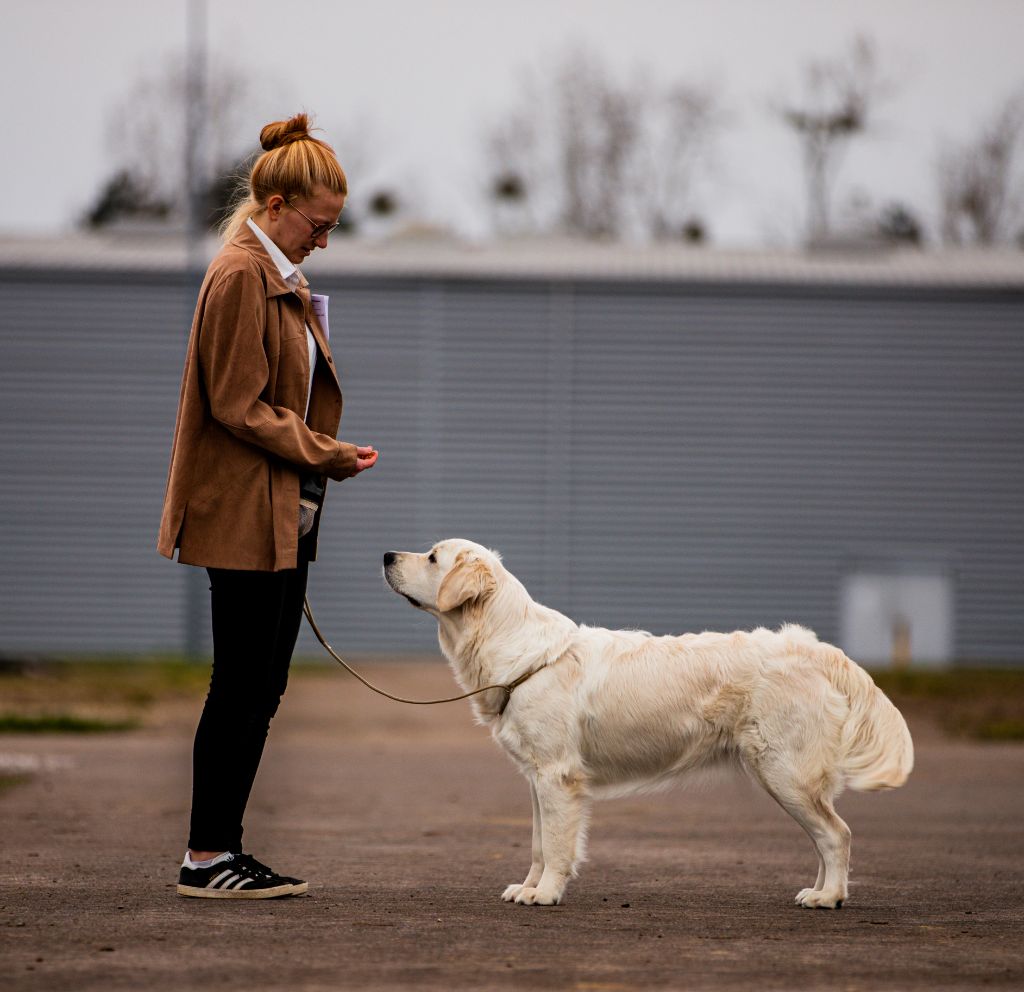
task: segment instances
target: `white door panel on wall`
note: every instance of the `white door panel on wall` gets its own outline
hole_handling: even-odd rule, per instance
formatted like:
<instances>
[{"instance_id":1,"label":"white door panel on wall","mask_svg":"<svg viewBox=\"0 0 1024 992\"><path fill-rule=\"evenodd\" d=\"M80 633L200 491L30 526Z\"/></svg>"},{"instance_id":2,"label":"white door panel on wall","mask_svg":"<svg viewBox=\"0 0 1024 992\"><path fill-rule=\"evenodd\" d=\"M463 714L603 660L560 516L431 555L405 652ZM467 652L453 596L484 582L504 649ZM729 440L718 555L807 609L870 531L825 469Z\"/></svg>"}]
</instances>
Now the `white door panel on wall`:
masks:
<instances>
[{"instance_id":1,"label":"white door panel on wall","mask_svg":"<svg viewBox=\"0 0 1024 992\"><path fill-rule=\"evenodd\" d=\"M942 572L856 571L844 577L841 592L841 647L854 659L869 666L916 667L945 667L954 661L954 595L952 577Z\"/></svg>"}]
</instances>

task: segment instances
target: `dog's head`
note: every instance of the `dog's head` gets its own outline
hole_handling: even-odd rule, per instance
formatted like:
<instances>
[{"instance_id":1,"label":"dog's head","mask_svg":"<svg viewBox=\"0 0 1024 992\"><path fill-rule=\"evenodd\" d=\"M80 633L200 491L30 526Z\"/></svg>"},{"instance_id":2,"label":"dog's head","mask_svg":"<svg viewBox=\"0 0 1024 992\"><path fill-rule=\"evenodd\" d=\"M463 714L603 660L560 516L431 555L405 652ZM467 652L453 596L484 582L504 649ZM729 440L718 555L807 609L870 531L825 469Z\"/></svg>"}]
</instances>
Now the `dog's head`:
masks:
<instances>
[{"instance_id":1,"label":"dog's head","mask_svg":"<svg viewBox=\"0 0 1024 992\"><path fill-rule=\"evenodd\" d=\"M388 551L384 556L384 576L389 586L413 605L438 617L485 600L496 591L501 559L496 553L467 540L451 539L439 542L425 553Z\"/></svg>"}]
</instances>

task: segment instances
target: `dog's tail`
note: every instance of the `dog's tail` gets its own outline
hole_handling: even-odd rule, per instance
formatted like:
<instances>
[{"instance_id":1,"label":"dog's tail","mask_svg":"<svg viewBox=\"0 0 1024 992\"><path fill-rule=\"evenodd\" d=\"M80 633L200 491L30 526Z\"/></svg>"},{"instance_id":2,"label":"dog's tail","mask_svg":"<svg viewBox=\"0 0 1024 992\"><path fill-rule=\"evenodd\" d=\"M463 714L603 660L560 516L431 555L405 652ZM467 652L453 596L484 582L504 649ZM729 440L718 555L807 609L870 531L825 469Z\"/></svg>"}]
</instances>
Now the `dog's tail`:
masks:
<instances>
[{"instance_id":1,"label":"dog's tail","mask_svg":"<svg viewBox=\"0 0 1024 992\"><path fill-rule=\"evenodd\" d=\"M905 783L913 767L914 753L912 738L902 714L875 684L868 673L837 649L831 648L828 660L829 680L849 700L849 714L842 728L840 746L840 767L847 785L854 790L869 791L899 787Z\"/></svg>"}]
</instances>

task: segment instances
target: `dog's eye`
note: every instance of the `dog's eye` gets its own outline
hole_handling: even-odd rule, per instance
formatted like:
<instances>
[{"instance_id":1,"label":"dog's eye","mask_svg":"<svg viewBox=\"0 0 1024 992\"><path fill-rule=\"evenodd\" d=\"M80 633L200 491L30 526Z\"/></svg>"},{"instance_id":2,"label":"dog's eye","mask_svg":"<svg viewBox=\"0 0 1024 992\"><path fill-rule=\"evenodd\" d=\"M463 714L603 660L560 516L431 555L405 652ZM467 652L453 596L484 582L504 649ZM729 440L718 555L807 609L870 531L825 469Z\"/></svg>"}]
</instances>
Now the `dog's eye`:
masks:
<instances>
[{"instance_id":1,"label":"dog's eye","mask_svg":"<svg viewBox=\"0 0 1024 992\"><path fill-rule=\"evenodd\" d=\"M437 559L435 552L431 552L428 556L428 561L432 563L436 563Z\"/></svg>"}]
</instances>

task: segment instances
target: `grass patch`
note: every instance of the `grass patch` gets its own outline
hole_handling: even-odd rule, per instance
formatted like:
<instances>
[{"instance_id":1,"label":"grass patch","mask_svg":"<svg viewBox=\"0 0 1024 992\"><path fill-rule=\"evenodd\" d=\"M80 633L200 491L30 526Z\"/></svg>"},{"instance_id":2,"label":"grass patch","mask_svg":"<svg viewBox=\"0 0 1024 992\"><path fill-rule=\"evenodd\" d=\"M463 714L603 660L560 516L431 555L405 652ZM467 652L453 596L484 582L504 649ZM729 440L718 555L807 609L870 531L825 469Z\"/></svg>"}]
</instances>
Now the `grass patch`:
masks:
<instances>
[{"instance_id":1,"label":"grass patch","mask_svg":"<svg viewBox=\"0 0 1024 992\"><path fill-rule=\"evenodd\" d=\"M90 734L128 731L143 725L147 716L158 703L200 699L209 682L209 666L181 661L139 659L54 662L24 662L0 667L0 698L4 703L0 715L0 733L69 734Z\"/></svg>"},{"instance_id":2,"label":"grass patch","mask_svg":"<svg viewBox=\"0 0 1024 992\"><path fill-rule=\"evenodd\" d=\"M955 668L946 670L916 670L912 669L873 671L872 675L877 684L885 691L920 698L953 698L967 696L985 696L1024 692L1024 669L978 669Z\"/></svg>"},{"instance_id":3,"label":"grass patch","mask_svg":"<svg viewBox=\"0 0 1024 992\"><path fill-rule=\"evenodd\" d=\"M945 671L888 671L872 673L876 682L900 709L909 714L916 713L933 720L949 734L984 741L1024 741L1024 670L954 669Z\"/></svg>"},{"instance_id":4,"label":"grass patch","mask_svg":"<svg viewBox=\"0 0 1024 992\"><path fill-rule=\"evenodd\" d=\"M0 718L0 733L48 733L81 734L115 732L136 729L139 725L139 721L130 719L112 720L82 717L67 713L55 714L29 715L14 713L1 713Z\"/></svg>"},{"instance_id":5,"label":"grass patch","mask_svg":"<svg viewBox=\"0 0 1024 992\"><path fill-rule=\"evenodd\" d=\"M6 774L0 773L0 795L20 785L25 784L31 780L31 776L27 774Z\"/></svg>"},{"instance_id":6,"label":"grass patch","mask_svg":"<svg viewBox=\"0 0 1024 992\"><path fill-rule=\"evenodd\" d=\"M981 740L998 741L1007 741L1024 742L1024 719L993 719L978 726L975 730L974 736Z\"/></svg>"}]
</instances>

